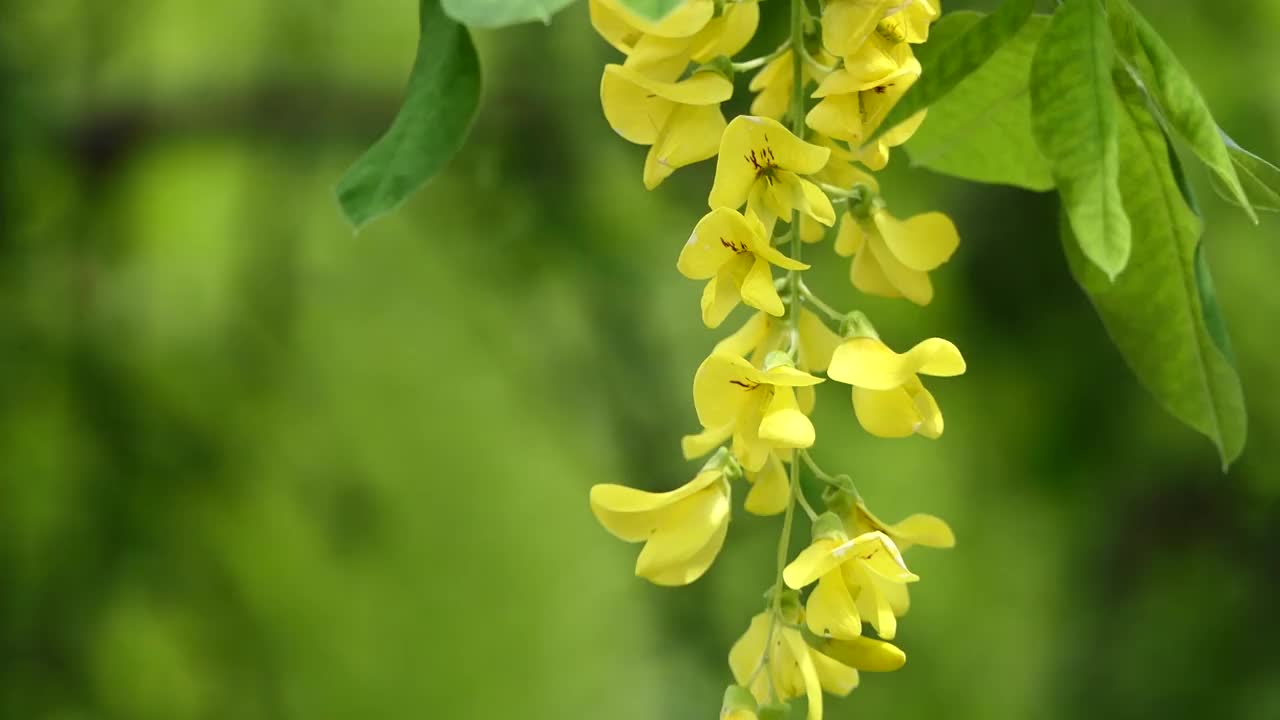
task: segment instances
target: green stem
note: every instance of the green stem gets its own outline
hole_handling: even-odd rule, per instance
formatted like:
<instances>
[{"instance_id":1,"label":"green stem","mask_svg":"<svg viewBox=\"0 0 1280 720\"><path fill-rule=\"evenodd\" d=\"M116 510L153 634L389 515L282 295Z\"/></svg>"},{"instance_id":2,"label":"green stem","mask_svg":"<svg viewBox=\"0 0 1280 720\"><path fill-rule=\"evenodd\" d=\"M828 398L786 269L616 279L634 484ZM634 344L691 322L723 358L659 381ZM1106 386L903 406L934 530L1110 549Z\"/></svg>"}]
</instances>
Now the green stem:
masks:
<instances>
[{"instance_id":1,"label":"green stem","mask_svg":"<svg viewBox=\"0 0 1280 720\"><path fill-rule=\"evenodd\" d=\"M801 281L800 286L801 294L805 301L820 311L832 320L838 323L844 321L846 314L839 312L818 297Z\"/></svg>"},{"instance_id":2,"label":"green stem","mask_svg":"<svg viewBox=\"0 0 1280 720\"><path fill-rule=\"evenodd\" d=\"M781 601L783 589L783 573L787 562L796 506L800 493L800 465L793 456L790 466L790 500L786 508L777 550L777 561L772 596L770 617L762 665L768 666L781 613ZM805 95L803 67L805 54L803 52L805 11L804 0L791 0L790 46L793 53L793 82L790 115L792 133L803 140L805 135ZM789 271L791 300L787 318L793 347L797 346L798 326L802 301L798 271ZM790 230L791 256L798 261L801 257L802 244L798 230L799 212L793 211ZM775 688L770 688L775 702L779 700ZM773 674L766 670L771 680Z\"/></svg>"},{"instance_id":3,"label":"green stem","mask_svg":"<svg viewBox=\"0 0 1280 720\"><path fill-rule=\"evenodd\" d=\"M767 64L780 57L790 49L791 45L791 41L789 38L776 49L768 55L745 61L731 63L735 72L745 72L757 69Z\"/></svg>"}]
</instances>

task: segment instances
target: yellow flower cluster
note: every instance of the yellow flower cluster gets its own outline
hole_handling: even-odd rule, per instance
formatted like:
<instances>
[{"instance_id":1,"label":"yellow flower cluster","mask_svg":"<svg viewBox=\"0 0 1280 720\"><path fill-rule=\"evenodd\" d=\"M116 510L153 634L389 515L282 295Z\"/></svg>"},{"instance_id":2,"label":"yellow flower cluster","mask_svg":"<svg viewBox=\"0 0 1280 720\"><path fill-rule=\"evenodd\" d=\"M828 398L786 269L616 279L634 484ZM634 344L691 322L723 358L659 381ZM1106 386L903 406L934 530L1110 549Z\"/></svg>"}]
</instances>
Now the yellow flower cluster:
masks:
<instances>
[{"instance_id":1,"label":"yellow flower cluster","mask_svg":"<svg viewBox=\"0 0 1280 720\"><path fill-rule=\"evenodd\" d=\"M773 53L741 63L731 59L751 42L761 22L757 0L687 0L659 22L631 11L624 0L589 0L592 25L626 60L606 66L600 88L604 116L620 137L648 148L642 182L651 190L684 165L717 158L707 213L696 225L676 260L681 275L704 283L700 306L705 326L718 328L740 303L755 311L742 327L718 343L693 376L693 403L702 430L682 439L686 459L710 456L691 482L668 492L648 492L609 483L591 488L590 508L608 532L627 542L643 543L634 572L659 585L691 584L709 570L725 541L732 513L732 487L740 480L750 484L743 509L756 515L784 515L776 578L766 604L728 655L735 682L726 692L721 717L743 720L767 717L795 698L805 698L809 720L821 719L824 693L845 695L858 685L858 671L895 671L906 657L891 641L909 604L907 585L918 580L902 555L911 545L952 548L955 536L941 519L919 514L889 525L872 514L848 477L825 473L813 458L815 387L829 379L850 386L854 414L864 430L876 437L941 436L943 414L920 376L951 377L966 371L960 351L947 340L928 338L902 354L889 349L862 312L838 313L805 285L802 247L834 235L836 254L851 258L850 281L862 293L928 304L934 295L929 273L948 260L960 242L953 223L939 212L899 220L890 215L872 173L886 167L891 149L906 142L925 119L923 112L893 128L879 126L923 71L911 47L927 40L930 24L941 15L937 0L825 0L817 18L806 0L791 0L789 37ZM758 69L748 86L755 95L748 114L726 120L720 105L734 95L734 74ZM813 522L813 542L792 559L787 551L797 507ZM828 486L820 515L799 489L802 466Z\"/></svg>"}]
</instances>

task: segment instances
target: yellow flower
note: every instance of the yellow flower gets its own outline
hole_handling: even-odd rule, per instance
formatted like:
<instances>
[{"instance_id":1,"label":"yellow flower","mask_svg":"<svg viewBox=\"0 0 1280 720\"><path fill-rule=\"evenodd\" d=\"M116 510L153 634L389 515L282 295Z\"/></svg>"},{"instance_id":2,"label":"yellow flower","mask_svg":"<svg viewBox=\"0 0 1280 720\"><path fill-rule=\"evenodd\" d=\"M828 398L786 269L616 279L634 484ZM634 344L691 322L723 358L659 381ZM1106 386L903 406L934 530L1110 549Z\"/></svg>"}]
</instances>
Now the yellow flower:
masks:
<instances>
[{"instance_id":1,"label":"yellow flower","mask_svg":"<svg viewBox=\"0 0 1280 720\"><path fill-rule=\"evenodd\" d=\"M873 514L862 499L858 498L855 502L851 515L853 529L856 534L878 530L889 536L901 551L905 552L914 545L943 549L955 547L955 539L953 531L945 521L933 515L916 513L897 523L889 524L882 521Z\"/></svg>"},{"instance_id":2,"label":"yellow flower","mask_svg":"<svg viewBox=\"0 0 1280 720\"><path fill-rule=\"evenodd\" d=\"M775 452L770 452L763 466L755 471L744 469L744 477L751 486L744 503L745 511L760 516L769 516L784 512L790 501L789 478L781 457ZM686 460L699 458L720 447L732 437L736 423L732 422L722 427L706 429L700 433L687 435L682 438L682 452ZM798 388L798 390L809 390L812 388ZM805 406L800 402L802 412Z\"/></svg>"},{"instance_id":3,"label":"yellow flower","mask_svg":"<svg viewBox=\"0 0 1280 720\"><path fill-rule=\"evenodd\" d=\"M749 358L754 365L761 366L769 353L785 349L789 342L789 324L783 319L758 313L750 318L741 328L719 342L714 349ZM844 339L832 330L812 311L802 308L798 320L798 342L796 350L796 367L807 372L825 372L836 349Z\"/></svg>"},{"instance_id":4,"label":"yellow flower","mask_svg":"<svg viewBox=\"0 0 1280 720\"><path fill-rule=\"evenodd\" d=\"M590 494L590 506L596 517L609 533L625 541L646 543L636 562L635 574L663 586L687 585L701 577L711 565L723 545L730 520L730 485L721 467L716 467L713 460L691 481L678 489L663 493L653 493L613 484L593 485Z\"/></svg>"},{"instance_id":5,"label":"yellow flower","mask_svg":"<svg viewBox=\"0 0 1280 720\"><path fill-rule=\"evenodd\" d=\"M906 6L898 12L887 16L877 25L877 34L915 44L927 42L931 23L940 18L941 10L938 0L907 0Z\"/></svg>"},{"instance_id":6,"label":"yellow flower","mask_svg":"<svg viewBox=\"0 0 1280 720\"><path fill-rule=\"evenodd\" d=\"M914 433L930 438L937 438L943 433L943 418L935 399L923 386L917 374L945 377L956 376L965 373L965 362L958 349L950 342L936 337L923 341L904 354L896 354L876 337L855 337L847 339L836 351L828 371L828 378L853 386L852 400L856 416L864 429L876 436L889 438L906 437Z\"/></svg>"},{"instance_id":7,"label":"yellow flower","mask_svg":"<svg viewBox=\"0 0 1280 720\"><path fill-rule=\"evenodd\" d=\"M854 257L850 272L852 284L866 294L895 298L904 297L918 305L927 305L933 298L933 288L928 273L949 259L958 246L959 238L955 226L946 215L935 212L918 215L903 221L897 220L882 208L875 208L867 219L859 219L851 213L844 214L834 248L839 255Z\"/></svg>"},{"instance_id":8,"label":"yellow flower","mask_svg":"<svg viewBox=\"0 0 1280 720\"><path fill-rule=\"evenodd\" d=\"M843 56L851 55L857 51L877 29L877 27L894 8L901 6L904 0L828 0L825 4L821 21L823 44L827 50L836 55Z\"/></svg>"},{"instance_id":9,"label":"yellow flower","mask_svg":"<svg viewBox=\"0 0 1280 720\"><path fill-rule=\"evenodd\" d=\"M888 536L879 531L867 532L849 540L842 531L834 531L819 536L784 569L783 577L788 587L798 590L816 581L817 585L807 599L805 616L807 625L815 635L849 641L861 636L863 618L870 622L881 638L891 639L896 635L897 619L910 607L906 584L920 579L908 570L899 550Z\"/></svg>"},{"instance_id":10,"label":"yellow flower","mask_svg":"<svg viewBox=\"0 0 1280 720\"><path fill-rule=\"evenodd\" d=\"M755 672L764 659L765 649L769 642L770 616L766 611L753 617L747 630L730 649L729 663L736 682L749 688L758 702L767 702L772 686L781 700L805 696L808 704L807 720L821 720L823 713L823 691L843 697L858 685L858 671L841 663L808 645L800 632L779 622L773 623L773 646L770 653L768 668L760 672Z\"/></svg>"},{"instance_id":11,"label":"yellow flower","mask_svg":"<svg viewBox=\"0 0 1280 720\"><path fill-rule=\"evenodd\" d=\"M794 82L794 69L795 53L785 52L764 66L750 81L748 89L757 94L750 107L750 114L782 121L790 109L792 90ZM802 76L806 85L810 82L821 79L824 74L817 71L809 64L805 64L802 69ZM825 52L820 50L815 59L825 66L834 66L838 59Z\"/></svg>"},{"instance_id":12,"label":"yellow flower","mask_svg":"<svg viewBox=\"0 0 1280 720\"><path fill-rule=\"evenodd\" d=\"M906 663L906 657L902 650L890 643L865 637L859 637L848 639L826 639L817 648L837 661L860 671L877 672L891 672L899 669Z\"/></svg>"},{"instance_id":13,"label":"yellow flower","mask_svg":"<svg viewBox=\"0 0 1280 720\"><path fill-rule=\"evenodd\" d=\"M754 35L759 23L759 7L754 1L739 2L726 6L722 15L714 16L714 3L710 0L691 0L657 23L639 16L616 0L591 0L589 5L592 22L598 33L616 48L628 56L625 66L660 80L673 80L681 74L689 62L704 63L718 56L731 56L742 50Z\"/></svg>"},{"instance_id":14,"label":"yellow flower","mask_svg":"<svg viewBox=\"0 0 1280 720\"><path fill-rule=\"evenodd\" d=\"M745 203L769 225L779 217L789 222L794 209L828 226L834 225L835 215L830 200L817 185L801 176L819 172L826 166L830 153L828 149L802 141L772 118L752 116L737 116L729 123L722 137L714 182L709 198L711 208L739 208Z\"/></svg>"},{"instance_id":15,"label":"yellow flower","mask_svg":"<svg viewBox=\"0 0 1280 720\"><path fill-rule=\"evenodd\" d=\"M676 267L685 277L696 280L709 280L704 290L701 303L703 321L710 328L718 327L740 301L772 315L781 316L786 311L773 282L771 266L775 265L788 270L807 270L808 265L791 259L772 246L764 225L753 215L744 216L732 208L718 207L702 218L682 250Z\"/></svg>"},{"instance_id":16,"label":"yellow flower","mask_svg":"<svg viewBox=\"0 0 1280 720\"><path fill-rule=\"evenodd\" d=\"M848 67L831 74L814 92L813 97L822 99L806 116L806 124L812 129L829 137L847 142L855 149L852 157L875 171L881 169L887 164L889 148L904 144L924 121L924 110L885 133L869 146L863 147L864 140L876 131L890 110L921 74L920 66L906 45L899 45L907 51L901 62L873 69ZM878 72L887 69L886 75Z\"/></svg>"},{"instance_id":17,"label":"yellow flower","mask_svg":"<svg viewBox=\"0 0 1280 720\"><path fill-rule=\"evenodd\" d=\"M624 138L634 143L651 146L644 168L644 183L647 189L653 189L678 168L715 156L726 123L718 105L732 96L733 84L717 72L699 72L680 82L662 82L623 66L611 64L606 66L601 83L601 100L605 116L613 129Z\"/></svg>"},{"instance_id":18,"label":"yellow flower","mask_svg":"<svg viewBox=\"0 0 1280 720\"><path fill-rule=\"evenodd\" d=\"M723 429L732 425L733 453L747 471L756 472L763 469L773 450L812 447L815 437L814 426L797 404L795 388L819 384L823 380L785 364L779 364L762 371L742 357L722 351L714 351L701 365L695 375L693 387L695 410L703 428Z\"/></svg>"}]
</instances>

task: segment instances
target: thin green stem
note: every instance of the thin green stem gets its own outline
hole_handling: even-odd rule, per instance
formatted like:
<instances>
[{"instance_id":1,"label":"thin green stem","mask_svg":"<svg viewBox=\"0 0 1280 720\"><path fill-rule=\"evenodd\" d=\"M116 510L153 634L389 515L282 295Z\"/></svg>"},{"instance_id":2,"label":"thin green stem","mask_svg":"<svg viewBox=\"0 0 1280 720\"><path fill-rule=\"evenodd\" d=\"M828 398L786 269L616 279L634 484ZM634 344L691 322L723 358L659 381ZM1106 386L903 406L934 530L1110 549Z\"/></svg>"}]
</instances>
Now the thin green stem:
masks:
<instances>
[{"instance_id":1,"label":"thin green stem","mask_svg":"<svg viewBox=\"0 0 1280 720\"><path fill-rule=\"evenodd\" d=\"M776 49L768 55L751 59L746 61L731 63L735 72L748 72L759 68L767 64L780 57L790 50L791 44L790 37Z\"/></svg>"},{"instance_id":2,"label":"thin green stem","mask_svg":"<svg viewBox=\"0 0 1280 720\"><path fill-rule=\"evenodd\" d=\"M818 514L809 502L800 487L796 489L800 491L796 494L796 498L799 504L806 513L811 522L817 520Z\"/></svg>"},{"instance_id":3,"label":"thin green stem","mask_svg":"<svg viewBox=\"0 0 1280 720\"><path fill-rule=\"evenodd\" d=\"M800 285L801 294L804 300L835 322L843 322L847 315L839 312L818 297L801 280Z\"/></svg>"},{"instance_id":4,"label":"thin green stem","mask_svg":"<svg viewBox=\"0 0 1280 720\"><path fill-rule=\"evenodd\" d=\"M810 470L820 481L837 488L844 489L848 489L852 488L854 495L860 497L855 485L853 486L851 478L849 485L844 484L818 466L810 454L807 450L799 450L798 452L806 465Z\"/></svg>"},{"instance_id":5,"label":"thin green stem","mask_svg":"<svg viewBox=\"0 0 1280 720\"><path fill-rule=\"evenodd\" d=\"M771 600L771 610L762 665L768 666L781 614L781 603L783 588L783 573L787 562L796 506L801 493L799 464L793 458L790 467L790 500L787 505L777 549L777 562ZM793 65L793 82L790 115L792 133L801 138L805 137L805 92L803 66L804 24L807 10L803 0L791 0L790 27L790 47L795 55ZM800 288L799 271L793 270L788 273L791 298L787 319L793 347L797 345L799 321L802 300ZM799 212L793 211L790 230L791 256L798 261L801 257L802 244L798 230ZM772 673L767 671L773 701L778 701L776 688L772 687Z\"/></svg>"}]
</instances>

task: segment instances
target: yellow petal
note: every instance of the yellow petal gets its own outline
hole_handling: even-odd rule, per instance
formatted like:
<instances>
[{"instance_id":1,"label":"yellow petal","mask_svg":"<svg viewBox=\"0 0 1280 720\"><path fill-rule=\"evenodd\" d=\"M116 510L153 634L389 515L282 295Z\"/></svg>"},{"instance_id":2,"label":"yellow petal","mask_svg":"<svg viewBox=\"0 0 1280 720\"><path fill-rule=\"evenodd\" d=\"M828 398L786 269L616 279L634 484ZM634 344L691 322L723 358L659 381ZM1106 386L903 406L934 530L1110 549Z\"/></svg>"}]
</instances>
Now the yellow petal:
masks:
<instances>
[{"instance_id":1,"label":"yellow petal","mask_svg":"<svg viewBox=\"0 0 1280 720\"><path fill-rule=\"evenodd\" d=\"M854 386L852 390L852 400L856 416L861 426L868 432L878 437L887 438L902 438L912 436L921 425L923 421L912 399L905 389L897 388L890 390L868 390Z\"/></svg>"},{"instance_id":2,"label":"yellow petal","mask_svg":"<svg viewBox=\"0 0 1280 720\"><path fill-rule=\"evenodd\" d=\"M874 255L881 270L892 285L907 299L919 305L927 305L933 298L933 288L927 273L909 268L905 265L890 251L877 231L868 236L868 248Z\"/></svg>"},{"instance_id":3,"label":"yellow petal","mask_svg":"<svg viewBox=\"0 0 1280 720\"><path fill-rule=\"evenodd\" d=\"M800 179L799 184L803 201L798 208L804 213L823 225L829 227L835 224L835 213L829 197L814 183L805 179Z\"/></svg>"},{"instance_id":4,"label":"yellow petal","mask_svg":"<svg viewBox=\"0 0 1280 720\"><path fill-rule=\"evenodd\" d=\"M890 298L899 298L903 295L889 280L885 275L875 255L864 245L855 255L850 267L850 279L853 286L862 292L871 295Z\"/></svg>"},{"instance_id":5,"label":"yellow petal","mask_svg":"<svg viewBox=\"0 0 1280 720\"><path fill-rule=\"evenodd\" d=\"M946 522L936 516L925 514L914 514L886 528L887 532L902 546L918 545L945 549L955 547L955 539L953 531Z\"/></svg>"},{"instance_id":6,"label":"yellow petal","mask_svg":"<svg viewBox=\"0 0 1280 720\"><path fill-rule=\"evenodd\" d=\"M888 640L892 639L896 636L897 618L887 598L880 593L869 573L862 569L854 569L850 574L857 578L856 584L860 587L855 602L864 619L871 624L881 638Z\"/></svg>"},{"instance_id":7,"label":"yellow petal","mask_svg":"<svg viewBox=\"0 0 1280 720\"><path fill-rule=\"evenodd\" d=\"M836 349L842 341L841 337L833 331L814 313L806 309L801 311L798 322L799 332L799 364L808 371L817 372L826 372Z\"/></svg>"},{"instance_id":8,"label":"yellow petal","mask_svg":"<svg viewBox=\"0 0 1280 720\"><path fill-rule=\"evenodd\" d=\"M692 36L704 27L714 16L714 0L688 0L660 20L653 21L635 12L618 0L595 0L640 32L664 37L673 38Z\"/></svg>"},{"instance_id":9,"label":"yellow petal","mask_svg":"<svg viewBox=\"0 0 1280 720\"><path fill-rule=\"evenodd\" d=\"M793 53L787 52L765 65L752 79L749 85L750 91L758 93L750 108L751 115L780 119L787 110L790 102L791 89L793 81Z\"/></svg>"},{"instance_id":10,"label":"yellow petal","mask_svg":"<svg viewBox=\"0 0 1280 720\"><path fill-rule=\"evenodd\" d=\"M741 299L739 290L740 280L737 276L742 273L735 273L736 267L728 266L707 282L702 295L701 304L702 318L706 327L714 329L722 323L737 305Z\"/></svg>"},{"instance_id":11,"label":"yellow petal","mask_svg":"<svg viewBox=\"0 0 1280 720\"><path fill-rule=\"evenodd\" d=\"M816 393L813 386L801 386L796 388L796 394L797 404L802 413L810 417L816 405Z\"/></svg>"},{"instance_id":12,"label":"yellow petal","mask_svg":"<svg viewBox=\"0 0 1280 720\"><path fill-rule=\"evenodd\" d=\"M791 630L782 632L784 642L791 652L797 665L796 666L802 679L807 701L807 720L821 720L823 713L823 705L822 684L808 646L798 631Z\"/></svg>"},{"instance_id":13,"label":"yellow petal","mask_svg":"<svg viewBox=\"0 0 1280 720\"><path fill-rule=\"evenodd\" d=\"M828 374L832 379L859 387L875 390L887 390L906 385L917 373L947 377L962 374L966 368L963 358L955 345L941 338L932 338L922 341L903 354L896 353L876 337L853 337L845 340L834 352Z\"/></svg>"},{"instance_id":14,"label":"yellow petal","mask_svg":"<svg viewBox=\"0 0 1280 720\"><path fill-rule=\"evenodd\" d=\"M652 79L665 82L674 82L685 72L691 59L691 38L664 38L653 35L641 35L635 42L633 48L624 62L622 66Z\"/></svg>"},{"instance_id":15,"label":"yellow petal","mask_svg":"<svg viewBox=\"0 0 1280 720\"><path fill-rule=\"evenodd\" d=\"M822 37L825 48L833 54L842 56L853 54L874 30L893 4L900 0L830 0L825 5L822 21Z\"/></svg>"},{"instance_id":16,"label":"yellow petal","mask_svg":"<svg viewBox=\"0 0 1280 720\"><path fill-rule=\"evenodd\" d=\"M799 387L810 386L822 383L824 379L787 365L779 365L763 373L762 377L764 382L781 387Z\"/></svg>"},{"instance_id":17,"label":"yellow petal","mask_svg":"<svg viewBox=\"0 0 1280 720\"><path fill-rule=\"evenodd\" d=\"M846 557L834 555L833 550L842 544L839 540L828 538L820 538L812 543L784 568L784 581L788 587L798 590L812 583L844 562Z\"/></svg>"},{"instance_id":18,"label":"yellow petal","mask_svg":"<svg viewBox=\"0 0 1280 720\"><path fill-rule=\"evenodd\" d=\"M708 542L696 553L682 563L645 577L656 585L668 587L686 585L695 581L708 570L723 547L729 525L727 510L726 516ZM725 499L726 507L729 501Z\"/></svg>"},{"instance_id":19,"label":"yellow petal","mask_svg":"<svg viewBox=\"0 0 1280 720\"><path fill-rule=\"evenodd\" d=\"M589 13L592 26L607 42L625 54L630 53L641 34L639 30L629 24L621 14L614 10L614 4L605 0L589 0Z\"/></svg>"},{"instance_id":20,"label":"yellow petal","mask_svg":"<svg viewBox=\"0 0 1280 720\"><path fill-rule=\"evenodd\" d=\"M883 137L876 141L859 149L855 154L855 159L871 170L877 172L884 169L887 165L889 158L889 148Z\"/></svg>"},{"instance_id":21,"label":"yellow petal","mask_svg":"<svg viewBox=\"0 0 1280 720\"><path fill-rule=\"evenodd\" d=\"M777 317L781 317L786 311L774 285L769 263L764 258L756 256L753 266L744 279L741 289L741 295L743 302L750 306Z\"/></svg>"},{"instance_id":22,"label":"yellow petal","mask_svg":"<svg viewBox=\"0 0 1280 720\"><path fill-rule=\"evenodd\" d=\"M862 628L861 619L852 594L846 584L842 573L838 568L821 576L816 587L808 598L806 606L806 621L809 628L814 634L824 637L833 637L845 639L860 637Z\"/></svg>"},{"instance_id":23,"label":"yellow petal","mask_svg":"<svg viewBox=\"0 0 1280 720\"><path fill-rule=\"evenodd\" d=\"M934 212L917 215L904 222L896 220L886 212L881 211L875 214L875 223L887 247L902 264L911 269L921 271L933 270L948 260L958 247L959 239L955 226L945 214Z\"/></svg>"},{"instance_id":24,"label":"yellow petal","mask_svg":"<svg viewBox=\"0 0 1280 720\"><path fill-rule=\"evenodd\" d=\"M635 571L637 575L665 585L686 584L700 576L710 565L715 553L708 559L703 552L727 524L730 507L729 499L720 487L713 485L671 506L658 528L648 539L637 560Z\"/></svg>"},{"instance_id":25,"label":"yellow petal","mask_svg":"<svg viewBox=\"0 0 1280 720\"><path fill-rule=\"evenodd\" d=\"M865 233L859 221L853 214L846 212L842 217L834 247L836 254L846 257L850 257L856 254L865 244Z\"/></svg>"},{"instance_id":26,"label":"yellow petal","mask_svg":"<svg viewBox=\"0 0 1280 720\"><path fill-rule=\"evenodd\" d=\"M803 175L817 173L826 163L831 152L826 148L808 143L795 136L777 121L767 117L737 116L728 125L722 138L716 174L709 200L710 207L739 207L747 201L749 193L759 174L770 168L789 171Z\"/></svg>"},{"instance_id":27,"label":"yellow petal","mask_svg":"<svg viewBox=\"0 0 1280 720\"><path fill-rule=\"evenodd\" d=\"M825 97L810 110L805 119L807 126L813 130L835 139L857 144L861 143L863 135L863 126L860 118L861 110L858 94L843 94Z\"/></svg>"},{"instance_id":28,"label":"yellow petal","mask_svg":"<svg viewBox=\"0 0 1280 720\"><path fill-rule=\"evenodd\" d=\"M775 387L772 398L765 410L764 416L759 428L760 438L771 443L776 447L801 448L811 447L815 440L815 431L812 422L799 409L792 387Z\"/></svg>"},{"instance_id":29,"label":"yellow petal","mask_svg":"<svg viewBox=\"0 0 1280 720\"><path fill-rule=\"evenodd\" d=\"M696 226L682 250L676 268L684 276L691 279L708 279L714 277L724 265L736 257L749 256L753 245L760 241L754 234L759 225L753 225L737 211L729 208L716 208L703 217Z\"/></svg>"},{"instance_id":30,"label":"yellow petal","mask_svg":"<svg viewBox=\"0 0 1280 720\"><path fill-rule=\"evenodd\" d=\"M679 168L711 158L716 154L720 137L726 124L718 105L705 106L679 105L669 116L666 123L647 155L644 170L643 181L646 188L652 190Z\"/></svg>"},{"instance_id":31,"label":"yellow petal","mask_svg":"<svg viewBox=\"0 0 1280 720\"><path fill-rule=\"evenodd\" d=\"M846 696L859 685L858 671L841 663L834 659L810 647L810 656L812 660L823 690L829 693L842 697Z\"/></svg>"},{"instance_id":32,"label":"yellow petal","mask_svg":"<svg viewBox=\"0 0 1280 720\"><path fill-rule=\"evenodd\" d=\"M736 683L745 687L754 677L756 681L749 687L758 702L768 702L768 679L763 672L757 673L757 669L762 661L767 641L767 637L770 624L770 617L768 613L762 612L753 617L748 628L731 647L729 654L729 665Z\"/></svg>"},{"instance_id":33,"label":"yellow petal","mask_svg":"<svg viewBox=\"0 0 1280 720\"><path fill-rule=\"evenodd\" d=\"M654 143L676 105L673 101L656 95L635 80L639 75L618 65L606 65L601 81L600 95L604 114L611 127L623 138L634 143L648 145Z\"/></svg>"},{"instance_id":34,"label":"yellow petal","mask_svg":"<svg viewBox=\"0 0 1280 720\"><path fill-rule=\"evenodd\" d=\"M904 388L907 392L920 419L915 429L916 434L932 439L937 439L942 434L944 427L942 414L936 400L917 378L907 384Z\"/></svg>"},{"instance_id":35,"label":"yellow petal","mask_svg":"<svg viewBox=\"0 0 1280 720\"><path fill-rule=\"evenodd\" d=\"M776 449L773 444L762 439L759 434L759 429L763 419L764 406L771 393L763 392L752 392L741 410L735 427L731 448L734 455L745 470L751 472L760 471L766 463L770 454Z\"/></svg>"},{"instance_id":36,"label":"yellow petal","mask_svg":"<svg viewBox=\"0 0 1280 720\"><path fill-rule=\"evenodd\" d=\"M686 460L691 460L703 456L724 444L731 437L733 425L729 424L719 428L709 428L700 433L683 436L681 441L682 453Z\"/></svg>"},{"instance_id":37,"label":"yellow petal","mask_svg":"<svg viewBox=\"0 0 1280 720\"><path fill-rule=\"evenodd\" d=\"M919 578L908 569L901 553L889 536L880 531L870 531L844 543L833 550L834 554L846 553L853 556L856 564L882 578L898 584L917 581Z\"/></svg>"},{"instance_id":38,"label":"yellow petal","mask_svg":"<svg viewBox=\"0 0 1280 720\"><path fill-rule=\"evenodd\" d=\"M763 390L756 391L763 381L761 373L744 358L729 353L713 352L700 366L695 374L693 389L695 409L700 423L705 427L721 427L737 422L751 395L763 394Z\"/></svg>"},{"instance_id":39,"label":"yellow petal","mask_svg":"<svg viewBox=\"0 0 1280 720\"><path fill-rule=\"evenodd\" d=\"M771 453L762 470L756 473L747 473L747 480L753 484L745 501L744 508L753 515L768 516L784 512L790 500L789 478L781 460L775 453Z\"/></svg>"},{"instance_id":40,"label":"yellow petal","mask_svg":"<svg viewBox=\"0 0 1280 720\"><path fill-rule=\"evenodd\" d=\"M669 508L683 500L709 487L722 477L722 473L718 470L699 473L692 481L677 489L662 493L654 493L614 484L601 484L593 486L590 492L590 505L594 515L611 534L627 542L638 542L647 538L657 531L659 522Z\"/></svg>"},{"instance_id":41,"label":"yellow petal","mask_svg":"<svg viewBox=\"0 0 1280 720\"><path fill-rule=\"evenodd\" d=\"M728 353L744 357L762 344L770 331L769 315L761 313L756 313L739 329L719 342L715 347L715 351Z\"/></svg>"},{"instance_id":42,"label":"yellow petal","mask_svg":"<svg viewBox=\"0 0 1280 720\"><path fill-rule=\"evenodd\" d=\"M754 0L727 5L722 15L713 19L694 37L693 48L693 60L702 64L720 56L732 57L746 47L755 34L758 27L760 14L758 5Z\"/></svg>"},{"instance_id":43,"label":"yellow petal","mask_svg":"<svg viewBox=\"0 0 1280 720\"><path fill-rule=\"evenodd\" d=\"M845 640L828 640L822 647L822 651L838 662L862 671L879 672L890 672L901 668L906 663L906 657L902 650L891 643L864 637Z\"/></svg>"},{"instance_id":44,"label":"yellow petal","mask_svg":"<svg viewBox=\"0 0 1280 720\"><path fill-rule=\"evenodd\" d=\"M872 33L864 44L853 54L844 58L844 72L849 76L848 83L860 90L872 88L890 79L906 65L913 56L910 46L904 43L897 43L878 33Z\"/></svg>"}]
</instances>

